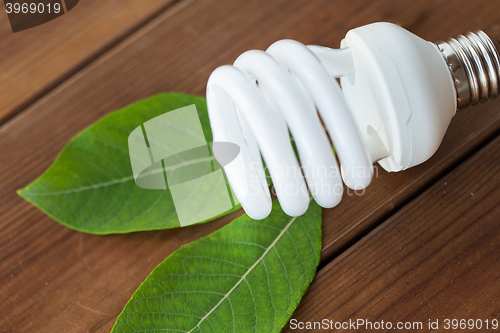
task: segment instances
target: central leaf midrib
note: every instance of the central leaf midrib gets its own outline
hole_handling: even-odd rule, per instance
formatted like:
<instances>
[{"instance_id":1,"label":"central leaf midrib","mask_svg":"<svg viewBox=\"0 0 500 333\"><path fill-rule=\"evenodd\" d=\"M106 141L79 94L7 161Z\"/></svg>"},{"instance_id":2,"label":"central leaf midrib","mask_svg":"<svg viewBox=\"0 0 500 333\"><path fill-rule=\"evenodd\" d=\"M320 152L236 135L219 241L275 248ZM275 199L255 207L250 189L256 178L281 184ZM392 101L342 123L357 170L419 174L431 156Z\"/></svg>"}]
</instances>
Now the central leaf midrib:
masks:
<instances>
[{"instance_id":1,"label":"central leaf midrib","mask_svg":"<svg viewBox=\"0 0 500 333\"><path fill-rule=\"evenodd\" d=\"M201 323L211 314L217 309L224 300L228 299L229 295L245 280L248 275L259 263L263 261L264 258L269 252L276 244L286 232L293 223L298 217L293 217L290 221L280 233L276 238L258 259L245 273L239 280L224 296L204 317L202 317L195 327L186 333L190 333L200 326Z\"/></svg>"},{"instance_id":2,"label":"central leaf midrib","mask_svg":"<svg viewBox=\"0 0 500 333\"><path fill-rule=\"evenodd\" d=\"M36 196L48 196L63 195L73 193L77 193L109 186L117 184L121 184L129 181L134 180L134 176L129 176L121 178L115 179L104 182L82 186L81 187L65 190L58 191L48 192L35 193ZM206 161L210 161L214 158L210 157L206 157L188 161L184 161L171 167L165 168L168 171L174 170L180 167L187 166L198 163ZM163 169L158 169L146 173L146 175L149 175L157 173L163 173Z\"/></svg>"}]
</instances>

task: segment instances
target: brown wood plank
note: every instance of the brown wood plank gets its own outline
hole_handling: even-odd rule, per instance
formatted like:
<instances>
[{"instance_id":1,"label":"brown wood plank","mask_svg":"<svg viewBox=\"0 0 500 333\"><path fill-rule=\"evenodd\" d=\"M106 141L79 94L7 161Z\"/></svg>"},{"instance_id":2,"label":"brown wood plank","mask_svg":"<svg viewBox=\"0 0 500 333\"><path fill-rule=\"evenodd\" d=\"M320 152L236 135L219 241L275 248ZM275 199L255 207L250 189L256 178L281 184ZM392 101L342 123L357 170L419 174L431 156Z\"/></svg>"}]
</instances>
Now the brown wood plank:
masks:
<instances>
[{"instance_id":1,"label":"brown wood plank","mask_svg":"<svg viewBox=\"0 0 500 333\"><path fill-rule=\"evenodd\" d=\"M336 258L320 271L293 317L298 321L316 321L326 318L335 322L363 319L374 322L423 322L423 329L413 331L428 331L428 320L439 320L439 331L444 331L444 319L482 319L485 331L485 320L500 319L500 136L471 158L447 175L356 244ZM471 332L475 330L461 328L452 331ZM315 330L297 330L301 332ZM289 328L283 331L293 331Z\"/></svg>"},{"instance_id":2,"label":"brown wood plank","mask_svg":"<svg viewBox=\"0 0 500 333\"><path fill-rule=\"evenodd\" d=\"M158 92L169 91L203 94L208 76L218 65L230 63L245 50L254 48L263 49L278 39L291 38L310 44L337 46L347 30L373 21L389 21L401 23L424 38L435 40L467 30L482 28L497 31L500 14L490 1L475 2L459 1L451 9L447 1L314 1L184 1L158 17L130 38L39 100L22 113L0 128L0 198L0 314L0 328L12 332L23 332L35 329L39 332L107 332L133 291L157 264L181 245L217 229L229 221L231 216L209 224L183 229L115 236L95 236L78 233L59 225L16 195L15 191L32 181L48 167L66 142L78 132L110 111ZM476 149L495 134L500 127L497 100L462 113L455 120L439 153L427 164L399 174L380 174L362 197L346 197L338 208L324 211L324 262L413 197L437 177Z\"/></svg>"},{"instance_id":3,"label":"brown wood plank","mask_svg":"<svg viewBox=\"0 0 500 333\"><path fill-rule=\"evenodd\" d=\"M105 0L96 1L82 0L79 4L66 14L52 21L25 31L13 33L6 13L3 4L0 7L0 72L0 125L38 98L118 43L153 17L177 1L175 0L143 0L139 1Z\"/></svg>"}]
</instances>

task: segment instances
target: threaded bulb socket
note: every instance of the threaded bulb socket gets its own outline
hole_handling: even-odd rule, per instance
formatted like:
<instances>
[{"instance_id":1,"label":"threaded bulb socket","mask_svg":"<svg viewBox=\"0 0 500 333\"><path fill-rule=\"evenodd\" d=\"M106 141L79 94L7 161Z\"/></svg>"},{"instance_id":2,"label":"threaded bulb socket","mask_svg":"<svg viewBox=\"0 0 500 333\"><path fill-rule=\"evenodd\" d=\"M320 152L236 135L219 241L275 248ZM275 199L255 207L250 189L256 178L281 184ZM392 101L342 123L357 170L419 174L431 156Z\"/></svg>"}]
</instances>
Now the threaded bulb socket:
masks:
<instances>
[{"instance_id":1,"label":"threaded bulb socket","mask_svg":"<svg viewBox=\"0 0 500 333\"><path fill-rule=\"evenodd\" d=\"M443 55L448 65L457 93L457 107L458 109L477 104L498 96L500 84L500 64L499 47L498 42L492 40L487 34L482 31L476 31L474 32L469 32L435 43Z\"/></svg>"}]
</instances>

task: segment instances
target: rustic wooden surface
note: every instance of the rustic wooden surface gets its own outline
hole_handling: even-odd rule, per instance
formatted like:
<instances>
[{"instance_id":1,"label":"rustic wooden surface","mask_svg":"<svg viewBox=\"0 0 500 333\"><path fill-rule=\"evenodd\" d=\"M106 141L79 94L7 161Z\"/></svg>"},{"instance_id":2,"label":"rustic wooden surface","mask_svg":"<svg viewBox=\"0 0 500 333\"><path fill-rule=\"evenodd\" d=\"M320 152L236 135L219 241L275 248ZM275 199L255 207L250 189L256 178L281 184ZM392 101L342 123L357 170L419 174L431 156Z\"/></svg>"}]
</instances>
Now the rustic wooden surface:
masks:
<instances>
[{"instance_id":1,"label":"rustic wooden surface","mask_svg":"<svg viewBox=\"0 0 500 333\"><path fill-rule=\"evenodd\" d=\"M154 17L174 4L177 0L144 0L138 1L108 0L104 1L86 0L80 0L79 4L66 14L57 19L35 28L13 34L8 19L2 5L0 19L0 78L0 124L12 117L79 70L93 61L140 28Z\"/></svg>"},{"instance_id":2,"label":"rustic wooden surface","mask_svg":"<svg viewBox=\"0 0 500 333\"><path fill-rule=\"evenodd\" d=\"M417 1L263 1L148 1L149 7L130 1L83 1L68 14L44 26L14 35L6 29L6 14L0 12L0 44L5 51L0 56L0 119L8 120L0 129L0 329L9 332L109 332L117 316L133 292L155 266L180 246L220 228L242 212L205 224L182 229L108 236L93 236L72 231L58 224L16 195L15 190L24 187L44 171L71 137L104 115L139 99L165 90L203 95L208 75L219 65L230 63L241 53L251 48L264 49L277 39L292 38L307 44L337 46L347 30L370 22L387 21L398 23L425 39L437 40L469 30L482 29L500 37L500 2L496 1ZM476 230L490 238L484 244L465 232L468 255L478 267L474 274L465 276L460 287L445 288L461 271L443 272L458 255L449 243L461 242L462 233L446 227L451 220L437 221L437 217L447 209L468 207L460 196L440 197L421 205L443 182L443 177L452 179L457 192L476 186L477 153L483 146L492 151L499 145L494 139L500 131L500 101L493 101L461 112L456 116L438 153L425 164L400 173L388 174L382 171L362 196L347 196L337 208L324 211L322 262L318 277L293 317L312 321L322 315L334 318L355 318L360 314L398 319L458 314L465 309L470 313L499 314L499 307L490 301L495 295L493 255L497 221L482 216L500 197L492 189L489 197L476 196L459 224L463 230ZM436 257L449 262L435 265L416 250L421 234L445 249ZM359 279L352 273L378 262L377 280ZM51 29L65 31L70 24L91 30L73 38L52 33ZM492 159L477 177L498 177L498 165ZM399 237L407 249L395 256L392 237ZM368 288L372 300L364 302L359 288ZM402 277L412 276L407 282L426 286L404 288ZM410 302L420 299L420 292L428 299L417 307ZM60 45L61 49L48 48L39 40ZM457 296L454 288L474 297ZM446 303L446 298L460 297L460 301ZM347 267L353 271L344 275L339 267ZM106 8L110 17L96 12ZM63 61L65 54L79 57ZM392 278L397 285L393 289L388 283ZM389 233L393 224L397 234ZM377 303L377 296L386 300Z\"/></svg>"}]
</instances>

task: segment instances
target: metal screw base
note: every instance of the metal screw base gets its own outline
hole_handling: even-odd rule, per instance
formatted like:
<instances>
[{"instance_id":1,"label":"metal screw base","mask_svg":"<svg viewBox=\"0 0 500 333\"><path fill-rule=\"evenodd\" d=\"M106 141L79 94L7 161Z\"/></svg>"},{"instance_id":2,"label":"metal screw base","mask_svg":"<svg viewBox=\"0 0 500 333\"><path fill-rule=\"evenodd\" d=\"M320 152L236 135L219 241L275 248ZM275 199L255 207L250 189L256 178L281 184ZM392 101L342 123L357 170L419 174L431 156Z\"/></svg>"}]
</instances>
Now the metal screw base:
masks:
<instances>
[{"instance_id":1,"label":"metal screw base","mask_svg":"<svg viewBox=\"0 0 500 333\"><path fill-rule=\"evenodd\" d=\"M485 32L481 31L468 32L463 35L458 35L440 42L435 43L444 56L452 75L457 93L457 108L463 108L498 96L500 84L500 58L498 50L498 43L493 42Z\"/></svg>"}]
</instances>

